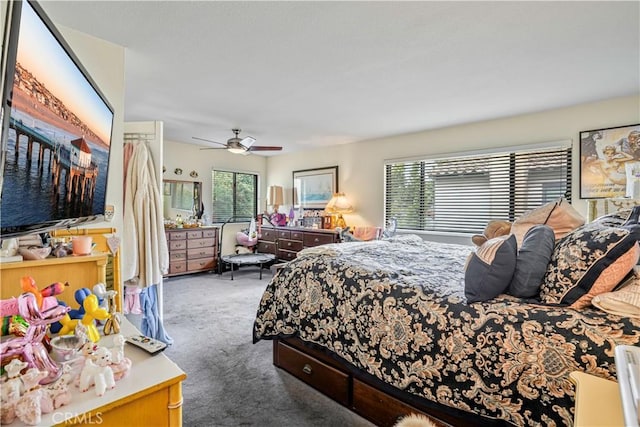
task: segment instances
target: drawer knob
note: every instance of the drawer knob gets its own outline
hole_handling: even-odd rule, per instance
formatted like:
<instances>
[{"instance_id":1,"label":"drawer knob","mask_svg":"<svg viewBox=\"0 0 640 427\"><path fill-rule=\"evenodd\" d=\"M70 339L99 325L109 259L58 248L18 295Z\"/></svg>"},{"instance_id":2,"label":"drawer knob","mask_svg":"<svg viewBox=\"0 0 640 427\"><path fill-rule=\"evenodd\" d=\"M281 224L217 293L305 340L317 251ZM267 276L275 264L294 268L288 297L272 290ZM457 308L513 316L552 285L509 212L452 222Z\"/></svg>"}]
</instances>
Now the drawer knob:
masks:
<instances>
[{"instance_id":1,"label":"drawer knob","mask_svg":"<svg viewBox=\"0 0 640 427\"><path fill-rule=\"evenodd\" d=\"M315 237L314 242L318 243L320 241L318 240L320 239L316 238Z\"/></svg>"},{"instance_id":2,"label":"drawer knob","mask_svg":"<svg viewBox=\"0 0 640 427\"><path fill-rule=\"evenodd\" d=\"M305 374L310 375L312 374L312 368L309 364L305 364L302 370Z\"/></svg>"}]
</instances>

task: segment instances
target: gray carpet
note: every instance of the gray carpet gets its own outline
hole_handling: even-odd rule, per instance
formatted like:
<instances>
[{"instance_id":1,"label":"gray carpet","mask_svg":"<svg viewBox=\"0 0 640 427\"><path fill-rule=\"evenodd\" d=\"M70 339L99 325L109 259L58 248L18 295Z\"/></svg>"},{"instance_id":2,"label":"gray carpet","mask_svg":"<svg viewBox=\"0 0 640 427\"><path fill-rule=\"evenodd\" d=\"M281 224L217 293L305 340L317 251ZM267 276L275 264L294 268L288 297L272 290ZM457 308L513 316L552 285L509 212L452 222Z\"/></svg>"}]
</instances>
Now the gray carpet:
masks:
<instances>
[{"instance_id":1,"label":"gray carpet","mask_svg":"<svg viewBox=\"0 0 640 427\"><path fill-rule=\"evenodd\" d=\"M247 266L234 273L234 280L230 281L230 274L199 274L164 280L164 326L175 343L164 353L186 372L188 377L183 384L183 420L185 426L346 426L372 426L372 424L321 394L272 364L272 341L262 341L252 345L252 328L259 300L271 277L269 270L263 270L263 279L259 280L258 268Z\"/></svg>"}]
</instances>

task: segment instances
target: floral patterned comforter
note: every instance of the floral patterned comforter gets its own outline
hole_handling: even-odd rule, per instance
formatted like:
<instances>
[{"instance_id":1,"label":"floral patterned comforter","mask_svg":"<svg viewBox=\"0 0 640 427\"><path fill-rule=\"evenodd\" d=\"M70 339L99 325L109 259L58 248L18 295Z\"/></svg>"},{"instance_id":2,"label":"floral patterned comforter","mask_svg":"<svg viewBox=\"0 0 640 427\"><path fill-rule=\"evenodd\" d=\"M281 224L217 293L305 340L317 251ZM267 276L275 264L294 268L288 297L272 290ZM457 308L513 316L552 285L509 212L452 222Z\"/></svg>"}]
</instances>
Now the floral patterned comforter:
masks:
<instances>
[{"instance_id":1,"label":"floral patterned comforter","mask_svg":"<svg viewBox=\"0 0 640 427\"><path fill-rule=\"evenodd\" d=\"M610 315L595 309L577 310L533 304L505 295L483 303L467 304L464 295L464 265L472 247L427 242L416 236L405 235L379 241L333 244L304 250L275 276L268 286L259 305L253 333L254 341L294 335L328 349L355 366L399 389L439 403L488 417L502 419L515 425L572 425L574 387L569 380L569 372L579 370L608 379L615 379L614 344L638 345L640 341L640 321Z\"/></svg>"}]
</instances>

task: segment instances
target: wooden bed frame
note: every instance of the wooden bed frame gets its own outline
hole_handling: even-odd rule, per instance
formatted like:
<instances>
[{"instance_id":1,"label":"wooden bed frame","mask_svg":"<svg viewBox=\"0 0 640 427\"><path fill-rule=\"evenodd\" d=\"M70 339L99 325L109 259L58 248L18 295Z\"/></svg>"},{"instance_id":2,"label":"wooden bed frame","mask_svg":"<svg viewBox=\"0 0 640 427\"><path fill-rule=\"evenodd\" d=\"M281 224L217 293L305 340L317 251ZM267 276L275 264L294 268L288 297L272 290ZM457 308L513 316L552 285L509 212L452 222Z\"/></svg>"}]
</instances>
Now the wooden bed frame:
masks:
<instances>
[{"instance_id":1,"label":"wooden bed frame","mask_svg":"<svg viewBox=\"0 0 640 427\"><path fill-rule=\"evenodd\" d=\"M439 426L471 426L475 425L490 426L507 426L506 422L484 418L456 409L439 404L405 393L354 367L327 351L297 338L282 338L273 340L273 363L337 402L379 426L394 426L400 418L412 413L426 416Z\"/></svg>"}]
</instances>

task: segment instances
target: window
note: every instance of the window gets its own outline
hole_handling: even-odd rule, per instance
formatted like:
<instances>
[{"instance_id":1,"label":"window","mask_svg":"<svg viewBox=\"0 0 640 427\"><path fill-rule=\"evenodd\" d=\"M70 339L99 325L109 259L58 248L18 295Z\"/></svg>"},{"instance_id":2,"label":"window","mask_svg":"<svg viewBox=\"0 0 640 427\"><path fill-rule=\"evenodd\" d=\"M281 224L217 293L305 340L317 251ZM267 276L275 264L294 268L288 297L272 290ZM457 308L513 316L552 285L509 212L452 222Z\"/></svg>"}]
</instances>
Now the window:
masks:
<instances>
[{"instance_id":1,"label":"window","mask_svg":"<svg viewBox=\"0 0 640 427\"><path fill-rule=\"evenodd\" d=\"M257 189L258 178L257 174L213 170L212 175L212 198L213 202L212 217L212 222L225 222L232 217L236 217L240 221L255 217L257 213Z\"/></svg>"},{"instance_id":2,"label":"window","mask_svg":"<svg viewBox=\"0 0 640 427\"><path fill-rule=\"evenodd\" d=\"M561 197L571 199L571 148L552 148L548 149L527 150L485 155L464 156L441 159L391 162L385 165L385 220L396 217L398 229L418 231L481 233L489 220L498 219L513 221L525 211Z\"/></svg>"}]
</instances>

